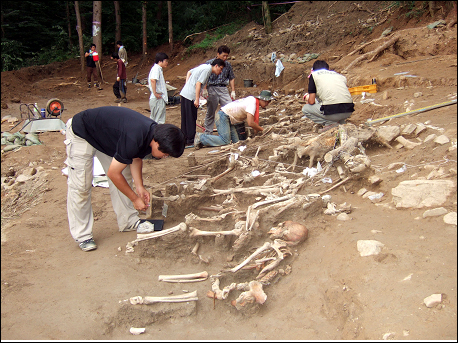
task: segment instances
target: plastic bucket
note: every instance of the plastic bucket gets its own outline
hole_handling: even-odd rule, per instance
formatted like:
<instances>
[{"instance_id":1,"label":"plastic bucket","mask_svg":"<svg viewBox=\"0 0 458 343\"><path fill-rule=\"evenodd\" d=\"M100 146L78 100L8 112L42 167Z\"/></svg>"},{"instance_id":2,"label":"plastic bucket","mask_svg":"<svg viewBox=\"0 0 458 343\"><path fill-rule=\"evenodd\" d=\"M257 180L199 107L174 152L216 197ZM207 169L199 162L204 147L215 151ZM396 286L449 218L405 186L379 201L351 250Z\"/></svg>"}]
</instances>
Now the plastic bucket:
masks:
<instances>
[{"instance_id":1,"label":"plastic bucket","mask_svg":"<svg viewBox=\"0 0 458 343\"><path fill-rule=\"evenodd\" d=\"M243 123L234 124L234 126L236 129L239 139L240 140L246 140L247 137L246 132L245 126L245 122L241 122Z\"/></svg>"},{"instance_id":2,"label":"plastic bucket","mask_svg":"<svg viewBox=\"0 0 458 343\"><path fill-rule=\"evenodd\" d=\"M93 57L93 61L97 62L99 60L98 53L97 52L93 52L92 57Z\"/></svg>"},{"instance_id":3,"label":"plastic bucket","mask_svg":"<svg viewBox=\"0 0 458 343\"><path fill-rule=\"evenodd\" d=\"M251 79L245 79L244 82L244 87L252 87L253 85L253 80Z\"/></svg>"}]
</instances>

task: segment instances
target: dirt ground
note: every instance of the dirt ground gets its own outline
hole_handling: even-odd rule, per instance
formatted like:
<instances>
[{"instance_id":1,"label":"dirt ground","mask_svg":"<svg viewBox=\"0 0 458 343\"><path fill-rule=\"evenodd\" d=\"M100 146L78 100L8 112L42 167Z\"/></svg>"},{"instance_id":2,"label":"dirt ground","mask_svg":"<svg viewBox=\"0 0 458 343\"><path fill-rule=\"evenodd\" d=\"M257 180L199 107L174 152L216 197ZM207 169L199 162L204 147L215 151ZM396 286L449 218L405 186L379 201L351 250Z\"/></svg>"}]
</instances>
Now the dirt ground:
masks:
<instances>
[{"instance_id":1,"label":"dirt ground","mask_svg":"<svg viewBox=\"0 0 458 343\"><path fill-rule=\"evenodd\" d=\"M442 216L422 217L427 208L395 208L391 191L403 181L429 178L454 181L454 189L441 206L448 212L457 212L456 180L457 162L457 104L395 118L372 126L397 125L402 130L410 124L423 123L427 129L409 140L421 144L410 150L391 142L392 149L380 144L363 144L372 166L328 193L335 204L351 204L350 220L342 221L325 213L321 197L309 196L307 206L293 204L289 209L260 212L250 241L241 249L233 249L234 237L191 237L187 231L139 242L129 254L125 244L136 239L136 232L119 233L107 188L93 187L92 202L95 219L94 238L99 248L90 252L82 252L69 234L66 209L66 178L62 173L65 157L64 137L59 131L38 134L42 144L2 153L1 162L1 340L11 340L437 340L457 340L457 226L445 223ZM180 224L190 212L204 219L233 211L219 221L202 221L197 229L211 231L232 230L236 221L245 220L247 207L268 197L285 195L234 193L233 198L215 191L265 185L299 179L309 163L308 155L294 162L294 153L272 158L274 150L294 136L305 139L314 136L311 122L301 117L301 96L307 88L307 74L314 60L299 64L290 54L318 53L333 69L346 75L349 87L368 85L375 77L378 91L365 97L375 101L362 103L362 95L354 95L355 111L348 123L363 127L364 122L455 100L457 93L457 26L425 27L440 19L450 22L457 15L441 2L434 18L427 13L410 19L397 8L387 9L387 2L328 2L297 2L290 11L274 22L274 32L267 36L255 22L216 43L230 45L238 98L269 88L280 96L261 115L262 124L271 132L230 147L189 149L178 159L144 160L144 184L156 195L169 196L166 186L174 182L183 198L168 202L167 217L161 215L163 200L153 209L153 219L164 219L164 230ZM51 97L64 102L63 122L84 109L115 104L112 89L116 66L105 56L101 65L105 82L102 90L88 89L77 60L1 73L2 115L20 116L20 103L36 103L43 108ZM308 227L308 240L291 248L276 270L278 274L262 286L267 298L264 304L248 304L238 309L231 304L242 292L234 289L226 300L213 300L205 295L212 289L211 280L193 283L168 283L158 281L158 275L206 272L213 276L221 272L221 289L229 284L255 280L260 269L245 269L234 273L221 271L234 267L270 239L267 230L289 219ZM181 91L187 71L215 55L214 50L189 54L178 44L164 75L167 81ZM197 290L198 301L133 306L128 300L135 296L169 296ZM149 91L144 85L128 83L126 106L149 117ZM296 194L303 196L324 192L340 180L335 163L326 174L333 184L323 183L320 178L308 179ZM155 55L162 47L149 52L149 59L141 66L141 56L130 56L127 78L146 78ZM364 53L370 52L398 33L399 40L369 63L371 56L345 71L346 67ZM357 249L357 240L377 240L385 244L379 255L361 257ZM203 188L202 181L221 174L228 166L228 154L236 152L241 156L234 169ZM274 64L265 58L274 51L284 55L285 71L276 79ZM180 126L180 104L167 107L167 122ZM361 187L385 195L376 203L357 194ZM22 184L13 180L31 166L39 172ZM423 300L433 294L442 294L441 304L428 309ZM367 45L358 53L349 55L353 50L380 37L391 26L391 36ZM447 145L425 140L432 134L448 136ZM137 337L128 332L131 327L146 328L145 333ZM407 169L400 174L388 166L397 161ZM192 168L187 158L192 151L198 164ZM252 79L257 87L243 88L246 78ZM369 176L381 176L382 183L371 184ZM198 124L203 125L205 108L199 110ZM204 208L215 205L225 208L219 213ZM1 132L11 130L12 124L4 121ZM197 242L201 243L197 254L190 253ZM265 172L252 178L254 170Z\"/></svg>"}]
</instances>

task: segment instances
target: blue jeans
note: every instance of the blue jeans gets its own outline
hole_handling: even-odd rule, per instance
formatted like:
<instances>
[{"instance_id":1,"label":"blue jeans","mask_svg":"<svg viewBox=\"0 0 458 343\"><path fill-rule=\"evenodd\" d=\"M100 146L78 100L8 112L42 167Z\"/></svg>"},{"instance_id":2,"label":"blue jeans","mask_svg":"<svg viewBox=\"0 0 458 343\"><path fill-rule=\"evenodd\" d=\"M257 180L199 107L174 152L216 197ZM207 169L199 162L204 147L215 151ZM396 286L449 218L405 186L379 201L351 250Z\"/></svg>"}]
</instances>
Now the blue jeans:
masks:
<instances>
[{"instance_id":1,"label":"blue jeans","mask_svg":"<svg viewBox=\"0 0 458 343\"><path fill-rule=\"evenodd\" d=\"M235 127L230 123L230 119L228 115L222 111L218 111L215 116L215 122L218 133L218 135L206 134L201 134L200 139L201 143L205 146L218 146L227 145L231 143L235 143L239 141L238 135Z\"/></svg>"}]
</instances>

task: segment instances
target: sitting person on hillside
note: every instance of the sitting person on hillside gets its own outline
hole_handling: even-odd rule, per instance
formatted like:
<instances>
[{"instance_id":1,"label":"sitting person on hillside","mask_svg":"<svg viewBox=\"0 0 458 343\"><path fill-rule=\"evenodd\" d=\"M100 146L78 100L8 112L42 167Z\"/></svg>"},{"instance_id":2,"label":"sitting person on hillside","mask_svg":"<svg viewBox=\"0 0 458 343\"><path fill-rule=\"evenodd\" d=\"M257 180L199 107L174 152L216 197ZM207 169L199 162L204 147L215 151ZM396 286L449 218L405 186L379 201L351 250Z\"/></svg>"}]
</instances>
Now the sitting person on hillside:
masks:
<instances>
[{"instance_id":1,"label":"sitting person on hillside","mask_svg":"<svg viewBox=\"0 0 458 343\"><path fill-rule=\"evenodd\" d=\"M196 133L194 144L195 149L199 149L204 146L220 146L238 142L239 138L235 125L242 123L246 120L247 124L254 129L255 134L264 129L259 126L259 107L265 108L273 99L271 91L263 90L258 97L250 96L229 103L222 107L215 115L215 122L218 133L218 135L200 133Z\"/></svg>"},{"instance_id":2,"label":"sitting person on hillside","mask_svg":"<svg viewBox=\"0 0 458 343\"><path fill-rule=\"evenodd\" d=\"M344 76L334 71L329 71L329 66L324 60L318 60L314 62L309 79L308 92L304 96L307 102L302 109L303 114L314 122L321 125L322 129L318 131L320 133L328 130L331 128L345 123L347 118L350 117L354 109L354 105L353 100L347 86L347 81Z\"/></svg>"}]
</instances>

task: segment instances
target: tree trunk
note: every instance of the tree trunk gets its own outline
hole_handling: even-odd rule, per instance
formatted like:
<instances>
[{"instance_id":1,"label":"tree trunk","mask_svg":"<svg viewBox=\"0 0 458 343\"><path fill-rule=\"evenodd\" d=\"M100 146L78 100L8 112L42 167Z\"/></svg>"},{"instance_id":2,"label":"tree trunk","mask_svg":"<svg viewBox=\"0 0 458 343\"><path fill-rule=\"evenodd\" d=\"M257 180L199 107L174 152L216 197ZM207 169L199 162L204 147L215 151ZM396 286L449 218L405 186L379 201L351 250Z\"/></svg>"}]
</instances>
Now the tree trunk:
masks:
<instances>
[{"instance_id":1,"label":"tree trunk","mask_svg":"<svg viewBox=\"0 0 458 343\"><path fill-rule=\"evenodd\" d=\"M67 0L66 5L66 12L68 27L69 45L70 46L68 46L70 50L74 47L73 46L71 34L71 27L70 14L69 3Z\"/></svg>"},{"instance_id":2,"label":"tree trunk","mask_svg":"<svg viewBox=\"0 0 458 343\"><path fill-rule=\"evenodd\" d=\"M266 33L269 34L272 32L272 27L270 13L268 3L267 1L262 1L263 15L264 19L265 29Z\"/></svg>"},{"instance_id":3,"label":"tree trunk","mask_svg":"<svg viewBox=\"0 0 458 343\"><path fill-rule=\"evenodd\" d=\"M146 58L147 52L147 3L148 2L144 1L142 3L142 16L143 34L142 54L143 53L142 61Z\"/></svg>"},{"instance_id":4,"label":"tree trunk","mask_svg":"<svg viewBox=\"0 0 458 343\"><path fill-rule=\"evenodd\" d=\"M159 23L161 21L162 17L162 11L163 5L163 1L158 1L158 8L156 14L156 19Z\"/></svg>"},{"instance_id":5,"label":"tree trunk","mask_svg":"<svg viewBox=\"0 0 458 343\"><path fill-rule=\"evenodd\" d=\"M428 1L429 5L429 11L432 18L434 18L435 12L435 7L436 9L435 2L436 1Z\"/></svg>"},{"instance_id":6,"label":"tree trunk","mask_svg":"<svg viewBox=\"0 0 458 343\"><path fill-rule=\"evenodd\" d=\"M102 74L100 67L102 58L102 34L101 30L102 20L102 1L93 1L93 15L92 30L93 42L96 46L96 50L98 53L99 60L96 63L99 74L102 78L102 83L104 82Z\"/></svg>"},{"instance_id":7,"label":"tree trunk","mask_svg":"<svg viewBox=\"0 0 458 343\"><path fill-rule=\"evenodd\" d=\"M115 46L116 48L116 43L117 41L121 41L121 17L120 10L119 1L114 1L115 13L116 26L115 37Z\"/></svg>"},{"instance_id":8,"label":"tree trunk","mask_svg":"<svg viewBox=\"0 0 458 343\"><path fill-rule=\"evenodd\" d=\"M80 58L81 68L81 72L84 77L85 74L85 60L84 53L83 38L81 26L81 18L79 8L79 1L75 1L75 9L77 24L77 30L79 41L79 48Z\"/></svg>"},{"instance_id":9,"label":"tree trunk","mask_svg":"<svg viewBox=\"0 0 458 343\"><path fill-rule=\"evenodd\" d=\"M173 51L173 35L172 16L172 8L171 1L167 1L168 9L168 27L169 35L170 53L170 58L172 57Z\"/></svg>"},{"instance_id":10,"label":"tree trunk","mask_svg":"<svg viewBox=\"0 0 458 343\"><path fill-rule=\"evenodd\" d=\"M101 31L102 11L102 1L93 1L93 13L92 32L93 42L96 46L96 50L99 54L99 60L101 60L102 50L102 35Z\"/></svg>"}]
</instances>

